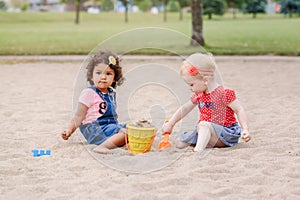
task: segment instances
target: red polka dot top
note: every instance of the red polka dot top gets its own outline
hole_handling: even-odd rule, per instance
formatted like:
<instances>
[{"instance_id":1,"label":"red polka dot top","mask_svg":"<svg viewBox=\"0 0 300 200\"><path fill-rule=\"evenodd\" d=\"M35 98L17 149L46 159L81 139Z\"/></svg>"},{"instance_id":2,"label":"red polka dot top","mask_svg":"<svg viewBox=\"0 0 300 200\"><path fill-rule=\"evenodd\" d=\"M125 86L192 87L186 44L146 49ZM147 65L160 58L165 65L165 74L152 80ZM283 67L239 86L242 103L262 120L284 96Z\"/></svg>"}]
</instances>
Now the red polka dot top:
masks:
<instances>
[{"instance_id":1,"label":"red polka dot top","mask_svg":"<svg viewBox=\"0 0 300 200\"><path fill-rule=\"evenodd\" d=\"M228 104L236 99L236 96L234 91L230 89L224 89L224 87L220 86L210 93L204 93L196 94L194 93L191 98L192 103L199 106L198 107L200 112L200 116L199 121L206 121L215 123L224 126L230 126L236 123L236 119L234 113L234 112L231 108L227 106Z\"/></svg>"}]
</instances>

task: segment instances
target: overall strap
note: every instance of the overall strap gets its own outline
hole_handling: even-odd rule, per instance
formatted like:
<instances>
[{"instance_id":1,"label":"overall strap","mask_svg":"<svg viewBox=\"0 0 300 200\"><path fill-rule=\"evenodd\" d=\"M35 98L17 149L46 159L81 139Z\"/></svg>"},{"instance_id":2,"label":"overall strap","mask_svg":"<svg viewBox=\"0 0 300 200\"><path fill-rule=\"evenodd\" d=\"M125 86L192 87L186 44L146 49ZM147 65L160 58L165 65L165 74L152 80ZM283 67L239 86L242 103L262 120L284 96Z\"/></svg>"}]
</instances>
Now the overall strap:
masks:
<instances>
[{"instance_id":1,"label":"overall strap","mask_svg":"<svg viewBox=\"0 0 300 200\"><path fill-rule=\"evenodd\" d=\"M113 98L110 98L111 102L112 100L115 104L116 102L115 103L116 97L116 95L113 89L109 87L108 90L108 92L109 90L108 95ZM90 86L89 88L93 90L104 100L105 100L105 96L104 95L98 88L94 86Z\"/></svg>"},{"instance_id":2,"label":"overall strap","mask_svg":"<svg viewBox=\"0 0 300 200\"><path fill-rule=\"evenodd\" d=\"M94 86L90 86L89 88L93 90L104 100L104 96L103 95L98 88Z\"/></svg>"}]
</instances>

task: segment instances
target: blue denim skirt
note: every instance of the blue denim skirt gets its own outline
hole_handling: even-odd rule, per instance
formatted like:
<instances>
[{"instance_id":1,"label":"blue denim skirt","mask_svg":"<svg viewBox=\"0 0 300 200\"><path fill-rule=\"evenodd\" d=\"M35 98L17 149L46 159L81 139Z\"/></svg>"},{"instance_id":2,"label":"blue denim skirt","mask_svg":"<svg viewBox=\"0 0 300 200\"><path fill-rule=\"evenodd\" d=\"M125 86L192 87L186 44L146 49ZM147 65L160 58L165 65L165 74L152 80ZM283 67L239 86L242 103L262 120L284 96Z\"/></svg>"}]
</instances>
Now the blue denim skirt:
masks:
<instances>
[{"instance_id":1,"label":"blue denim skirt","mask_svg":"<svg viewBox=\"0 0 300 200\"><path fill-rule=\"evenodd\" d=\"M241 135L241 127L236 123L231 126L225 127L218 124L212 123L211 124L219 138L224 144L231 147L237 144L239 139ZM196 144L198 136L197 127L192 131L186 132L184 132L179 135L179 139L180 141L192 144Z\"/></svg>"},{"instance_id":2,"label":"blue denim skirt","mask_svg":"<svg viewBox=\"0 0 300 200\"><path fill-rule=\"evenodd\" d=\"M95 122L86 124L83 125L82 123L79 127L79 128L81 132L89 144L94 144L98 145L102 143L110 137L115 134L119 132L121 128L125 128L126 126L126 124L121 124L113 123L101 125L96 121Z\"/></svg>"}]
</instances>

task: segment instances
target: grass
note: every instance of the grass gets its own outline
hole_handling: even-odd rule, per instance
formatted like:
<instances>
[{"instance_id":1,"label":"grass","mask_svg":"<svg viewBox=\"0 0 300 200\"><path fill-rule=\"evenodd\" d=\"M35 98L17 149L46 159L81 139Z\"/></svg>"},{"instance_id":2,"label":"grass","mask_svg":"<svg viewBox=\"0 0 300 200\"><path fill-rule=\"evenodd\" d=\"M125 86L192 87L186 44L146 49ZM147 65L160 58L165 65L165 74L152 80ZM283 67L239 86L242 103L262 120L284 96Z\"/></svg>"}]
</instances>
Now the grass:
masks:
<instances>
[{"instance_id":1,"label":"grass","mask_svg":"<svg viewBox=\"0 0 300 200\"><path fill-rule=\"evenodd\" d=\"M87 54L96 47L106 48L121 53L150 54L189 54L196 51L201 51L201 48L189 46L191 31L191 17L188 13L184 15L184 19L180 22L178 13L168 13L168 21L164 23L162 14L155 15L144 13L129 14L129 23L124 23L124 14L110 13L103 13L95 15L82 12L80 15L80 25L74 25L75 13L70 12L66 13L47 13L43 12L35 13L28 12L20 13L12 13L0 12L0 55L48 55L71 54ZM252 19L252 15L238 15L236 19L232 19L231 14L220 17L214 17L212 20L204 19L204 35L206 44L205 49L215 54L224 55L253 55L264 54L287 55L300 55L300 18L288 18L281 15L258 15L256 19Z\"/></svg>"}]
</instances>

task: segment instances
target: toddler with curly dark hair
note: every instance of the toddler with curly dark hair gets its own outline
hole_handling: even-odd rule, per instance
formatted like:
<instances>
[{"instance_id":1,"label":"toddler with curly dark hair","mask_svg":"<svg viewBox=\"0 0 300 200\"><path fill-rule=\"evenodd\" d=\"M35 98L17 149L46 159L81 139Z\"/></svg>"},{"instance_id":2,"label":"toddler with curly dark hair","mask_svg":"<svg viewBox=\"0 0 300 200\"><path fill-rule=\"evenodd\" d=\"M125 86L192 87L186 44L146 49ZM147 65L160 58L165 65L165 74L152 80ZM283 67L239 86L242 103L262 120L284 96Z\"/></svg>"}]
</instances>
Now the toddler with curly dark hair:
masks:
<instances>
[{"instance_id":1,"label":"toddler with curly dark hair","mask_svg":"<svg viewBox=\"0 0 300 200\"><path fill-rule=\"evenodd\" d=\"M93 149L98 153L110 153L110 149L125 145L125 134L123 129L127 125L123 124L119 124L117 119L118 117L116 110L116 93L115 88L123 83L124 80L121 66L119 64L120 61L117 55L109 51L102 51L102 50L92 55L86 68L87 69L86 76L90 86L86 88L81 92L76 113L70 122L68 128L61 133L63 139L66 140L73 134L78 127L89 144L95 144L99 146Z\"/></svg>"}]
</instances>

